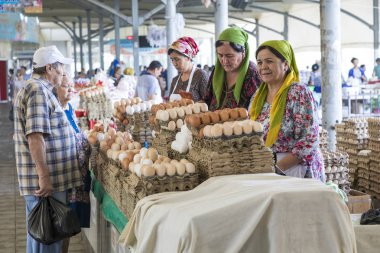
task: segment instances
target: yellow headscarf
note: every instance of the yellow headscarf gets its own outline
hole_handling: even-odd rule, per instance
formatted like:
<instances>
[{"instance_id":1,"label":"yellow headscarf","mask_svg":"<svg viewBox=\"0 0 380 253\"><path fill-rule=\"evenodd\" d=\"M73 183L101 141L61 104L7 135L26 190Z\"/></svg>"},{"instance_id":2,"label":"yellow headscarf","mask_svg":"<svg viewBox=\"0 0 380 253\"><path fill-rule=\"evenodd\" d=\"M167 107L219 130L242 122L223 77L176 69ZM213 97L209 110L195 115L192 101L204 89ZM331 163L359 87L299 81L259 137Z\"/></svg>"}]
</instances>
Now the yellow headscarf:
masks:
<instances>
[{"instance_id":1,"label":"yellow headscarf","mask_svg":"<svg viewBox=\"0 0 380 253\"><path fill-rule=\"evenodd\" d=\"M270 127L267 136L265 146L270 147L274 144L278 137L283 117L285 111L287 95L291 84L295 82L299 82L299 74L293 50L291 46L288 41L284 40L273 40L262 43L258 49L259 49L263 46L267 46L273 48L278 52L285 58L289 65L290 71L286 77L281 87L277 93L272 104L270 112ZM265 103L267 97L268 91L268 86L266 83L262 83L255 96L252 103L250 111L250 116L252 120L256 120L260 114Z\"/></svg>"}]
</instances>

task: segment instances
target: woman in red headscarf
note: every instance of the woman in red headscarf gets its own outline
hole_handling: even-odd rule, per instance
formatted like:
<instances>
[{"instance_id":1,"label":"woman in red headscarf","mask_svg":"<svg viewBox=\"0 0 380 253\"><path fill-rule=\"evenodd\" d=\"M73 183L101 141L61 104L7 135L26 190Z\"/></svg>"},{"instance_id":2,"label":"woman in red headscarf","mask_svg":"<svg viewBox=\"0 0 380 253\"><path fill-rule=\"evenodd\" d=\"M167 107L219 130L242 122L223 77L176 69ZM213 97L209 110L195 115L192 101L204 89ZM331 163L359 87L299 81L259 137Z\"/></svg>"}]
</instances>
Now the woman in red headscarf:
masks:
<instances>
[{"instance_id":1,"label":"woman in red headscarf","mask_svg":"<svg viewBox=\"0 0 380 253\"><path fill-rule=\"evenodd\" d=\"M168 54L175 68L178 70L179 74L175 77L173 79L171 83L170 94L171 100L178 98L180 94L183 97L191 94L191 98L196 102L199 101L203 101L207 93L208 74L203 69L197 68L195 63L193 61L199 50L197 45L195 41L190 37L182 37L172 43L168 51Z\"/></svg>"}]
</instances>

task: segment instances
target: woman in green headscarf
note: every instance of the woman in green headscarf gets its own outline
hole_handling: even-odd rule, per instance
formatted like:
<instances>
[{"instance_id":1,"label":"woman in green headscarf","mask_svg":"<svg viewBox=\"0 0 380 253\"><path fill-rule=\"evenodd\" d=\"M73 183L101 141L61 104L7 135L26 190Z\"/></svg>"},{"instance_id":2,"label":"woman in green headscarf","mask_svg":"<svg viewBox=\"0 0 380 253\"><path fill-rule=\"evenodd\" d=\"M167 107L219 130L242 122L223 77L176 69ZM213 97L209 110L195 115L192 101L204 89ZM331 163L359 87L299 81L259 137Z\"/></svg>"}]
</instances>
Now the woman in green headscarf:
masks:
<instances>
[{"instance_id":1,"label":"woman in green headscarf","mask_svg":"<svg viewBox=\"0 0 380 253\"><path fill-rule=\"evenodd\" d=\"M226 28L219 36L219 37L215 44L216 46L217 59L214 71L211 73L208 86L209 86L209 92L205 99L206 103L209 105L209 109L213 111L218 109L242 107L248 108L250 99L257 89L261 81L254 63L249 60L249 56L248 35L245 31L238 27Z\"/></svg>"},{"instance_id":2,"label":"woman in green headscarf","mask_svg":"<svg viewBox=\"0 0 380 253\"><path fill-rule=\"evenodd\" d=\"M306 85L299 82L299 74L293 50L288 41L282 40L273 40L265 42L257 49L256 54L257 64L260 76L263 82L253 98L250 110L250 116L252 120L255 120L263 124L264 132L264 139L266 146L271 148L276 155L276 171L291 176L306 178L314 178L324 181L323 159L319 147L319 128L316 103L311 92Z\"/></svg>"}]
</instances>

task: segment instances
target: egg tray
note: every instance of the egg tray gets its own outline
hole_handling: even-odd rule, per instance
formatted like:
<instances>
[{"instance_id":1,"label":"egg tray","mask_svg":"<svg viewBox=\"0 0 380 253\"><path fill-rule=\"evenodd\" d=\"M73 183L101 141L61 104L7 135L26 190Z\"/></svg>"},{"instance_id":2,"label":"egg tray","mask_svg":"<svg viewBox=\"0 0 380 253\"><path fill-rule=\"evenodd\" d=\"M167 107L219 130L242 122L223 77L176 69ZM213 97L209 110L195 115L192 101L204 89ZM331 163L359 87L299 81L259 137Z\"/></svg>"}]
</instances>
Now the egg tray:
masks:
<instances>
[{"instance_id":1,"label":"egg tray","mask_svg":"<svg viewBox=\"0 0 380 253\"><path fill-rule=\"evenodd\" d=\"M211 151L216 151L222 153L237 153L248 148L254 150L260 150L265 147L261 136L254 134L249 135L236 136L233 138L224 139L218 138L199 138L195 137L193 138L192 147L200 149L205 148Z\"/></svg>"},{"instance_id":2,"label":"egg tray","mask_svg":"<svg viewBox=\"0 0 380 253\"><path fill-rule=\"evenodd\" d=\"M348 181L349 176L348 173L325 173L326 177L326 181L329 180L339 180L339 181L341 180Z\"/></svg>"},{"instance_id":3,"label":"egg tray","mask_svg":"<svg viewBox=\"0 0 380 253\"><path fill-rule=\"evenodd\" d=\"M152 139L152 147L156 148L159 154L164 156L168 156L168 152L171 147L171 141L172 143L175 139L175 132L173 132L165 130L161 130L161 132L155 136L157 137Z\"/></svg>"},{"instance_id":4,"label":"egg tray","mask_svg":"<svg viewBox=\"0 0 380 253\"><path fill-rule=\"evenodd\" d=\"M149 177L139 177L134 174L132 174L123 180L122 208L121 209L126 215L128 219L132 216L134 208L139 200L147 196L158 193L176 191L185 191L190 190L196 187L199 183L199 177L197 173L190 174L186 173L182 176L169 176L161 177L157 176Z\"/></svg>"},{"instance_id":5,"label":"egg tray","mask_svg":"<svg viewBox=\"0 0 380 253\"><path fill-rule=\"evenodd\" d=\"M182 159L187 159L188 153L183 153L185 154L180 153L177 151L170 148L168 150L168 156L171 160L172 159L179 161Z\"/></svg>"},{"instance_id":6,"label":"egg tray","mask_svg":"<svg viewBox=\"0 0 380 253\"><path fill-rule=\"evenodd\" d=\"M194 147L189 151L188 160L194 163L199 171L201 183L211 177L224 175L247 174L264 173L273 172L274 161L272 152L265 147L260 150L256 150L248 147L239 150L235 149L233 152L221 153L205 148L198 149Z\"/></svg>"},{"instance_id":7,"label":"egg tray","mask_svg":"<svg viewBox=\"0 0 380 253\"><path fill-rule=\"evenodd\" d=\"M95 176L98 172L97 165L97 157L99 153L99 144L95 144L97 145L91 145L91 152L89 160L89 166L93 172Z\"/></svg>"},{"instance_id":8,"label":"egg tray","mask_svg":"<svg viewBox=\"0 0 380 253\"><path fill-rule=\"evenodd\" d=\"M370 165L369 169L371 172L380 173L380 168L378 163L376 162L371 162Z\"/></svg>"},{"instance_id":9,"label":"egg tray","mask_svg":"<svg viewBox=\"0 0 380 253\"><path fill-rule=\"evenodd\" d=\"M191 131L192 135L198 137L201 129L208 125L212 126L216 124L223 124L225 122L242 121L246 120L248 118L246 117L244 118L240 117L237 119L229 119L226 121L214 123L206 124L202 124L198 126L200 127L195 127L187 125L188 129ZM233 135L230 137L223 136L223 137L228 138L235 138L240 136ZM262 131L261 133L255 132L254 131L251 133L258 135L263 135Z\"/></svg>"}]
</instances>

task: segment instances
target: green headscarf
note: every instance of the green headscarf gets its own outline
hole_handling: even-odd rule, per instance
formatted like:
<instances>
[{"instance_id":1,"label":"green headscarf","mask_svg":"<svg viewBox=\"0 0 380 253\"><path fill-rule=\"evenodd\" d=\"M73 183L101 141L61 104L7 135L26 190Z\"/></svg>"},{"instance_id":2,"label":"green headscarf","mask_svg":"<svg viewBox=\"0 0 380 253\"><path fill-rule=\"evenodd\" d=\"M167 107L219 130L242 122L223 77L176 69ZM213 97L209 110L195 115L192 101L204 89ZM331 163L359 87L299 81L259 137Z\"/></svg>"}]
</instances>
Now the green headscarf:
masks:
<instances>
[{"instance_id":1,"label":"green headscarf","mask_svg":"<svg viewBox=\"0 0 380 253\"><path fill-rule=\"evenodd\" d=\"M259 49L263 46L267 46L273 48L283 56L289 65L290 71L287 75L281 87L277 93L272 104L270 112L270 126L269 130L267 134L266 145L267 147L271 147L275 142L277 140L286 106L286 102L288 91L291 85L295 82L299 82L299 73L294 54L293 50L291 46L288 41L284 40L271 40L261 44L258 49ZM256 120L258 116L259 116L266 101L267 96L268 92L268 86L266 83L262 83L255 96L253 100L250 112L250 116L252 120Z\"/></svg>"},{"instance_id":2,"label":"green headscarf","mask_svg":"<svg viewBox=\"0 0 380 253\"><path fill-rule=\"evenodd\" d=\"M240 45L245 47L245 57L242 62L240 67L237 81L234 88L234 96L238 104L239 103L242 86L249 66L249 55L248 34L244 30L238 27L231 27L233 28L228 28L223 31L219 36L218 40L232 42ZM217 103L217 107L219 107L224 83L225 72L218 59L216 61L214 74L213 77L213 89L216 99Z\"/></svg>"}]
</instances>

